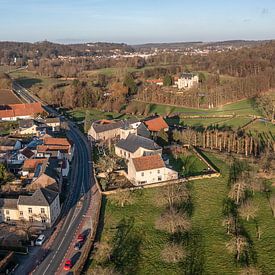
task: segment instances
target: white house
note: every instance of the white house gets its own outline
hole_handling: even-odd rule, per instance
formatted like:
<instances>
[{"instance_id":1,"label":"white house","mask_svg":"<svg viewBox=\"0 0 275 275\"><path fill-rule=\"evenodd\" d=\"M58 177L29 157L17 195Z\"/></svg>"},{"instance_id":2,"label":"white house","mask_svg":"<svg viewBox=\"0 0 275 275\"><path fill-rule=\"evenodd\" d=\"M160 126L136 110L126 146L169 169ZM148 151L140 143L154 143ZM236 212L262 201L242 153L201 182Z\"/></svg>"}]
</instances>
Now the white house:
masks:
<instances>
[{"instance_id":1,"label":"white house","mask_svg":"<svg viewBox=\"0 0 275 275\"><path fill-rule=\"evenodd\" d=\"M123 139L119 140L115 146L115 152L117 156L127 159L140 157L145 155L162 154L162 148L158 145L152 140L144 137L133 134L129 134L126 139Z\"/></svg>"},{"instance_id":2,"label":"white house","mask_svg":"<svg viewBox=\"0 0 275 275\"><path fill-rule=\"evenodd\" d=\"M23 195L20 196L16 199L0 198L0 222L14 222L22 220L29 222L30 224L43 226L47 227L51 227L54 223L58 217L60 213L60 208L59 193L45 188L42 188L35 191L31 196Z\"/></svg>"},{"instance_id":3,"label":"white house","mask_svg":"<svg viewBox=\"0 0 275 275\"><path fill-rule=\"evenodd\" d=\"M135 158L130 159L128 163L128 178L132 183L136 185L156 183L159 182L173 180L178 179L178 173L171 169L166 167L164 161L158 153L157 155L152 155Z\"/></svg>"},{"instance_id":4,"label":"white house","mask_svg":"<svg viewBox=\"0 0 275 275\"><path fill-rule=\"evenodd\" d=\"M175 83L177 85L178 89L186 89L186 90L190 89L195 86L198 85L199 81L199 79L197 75L190 73L183 73L180 77Z\"/></svg>"}]
</instances>

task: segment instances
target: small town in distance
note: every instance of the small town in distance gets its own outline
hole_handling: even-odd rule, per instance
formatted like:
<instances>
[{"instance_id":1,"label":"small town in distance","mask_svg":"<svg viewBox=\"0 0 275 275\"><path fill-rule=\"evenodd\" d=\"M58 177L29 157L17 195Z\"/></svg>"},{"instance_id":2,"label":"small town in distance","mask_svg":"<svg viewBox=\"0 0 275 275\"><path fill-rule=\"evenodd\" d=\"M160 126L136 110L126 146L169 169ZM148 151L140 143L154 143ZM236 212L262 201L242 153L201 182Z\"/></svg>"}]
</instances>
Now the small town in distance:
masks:
<instances>
[{"instance_id":1,"label":"small town in distance","mask_svg":"<svg viewBox=\"0 0 275 275\"><path fill-rule=\"evenodd\" d=\"M275 273L275 32L271 26L274 19L275 4L263 0L261 4L251 1L249 11L243 3L220 1L219 6L215 1L191 3L174 0L173 5L161 0L157 7L150 1L126 4L119 0L114 3L104 0L96 2L79 0L78 6L71 0L66 1L38 3L27 1L24 6L19 0L0 4L4 12L0 22L8 31L0 29L0 274L33 275L72 274L102 275L185 274L195 275L214 274L262 275ZM15 6L23 13L14 12L16 20L11 24L6 14L12 14Z\"/></svg>"}]
</instances>

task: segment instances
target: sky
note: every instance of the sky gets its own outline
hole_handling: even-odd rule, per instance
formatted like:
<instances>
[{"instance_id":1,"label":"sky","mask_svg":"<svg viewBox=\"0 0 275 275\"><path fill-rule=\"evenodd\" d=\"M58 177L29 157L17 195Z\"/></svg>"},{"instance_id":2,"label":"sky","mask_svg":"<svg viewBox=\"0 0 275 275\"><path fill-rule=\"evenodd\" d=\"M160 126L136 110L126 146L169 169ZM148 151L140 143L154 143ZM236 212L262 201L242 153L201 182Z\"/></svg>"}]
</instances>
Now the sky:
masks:
<instances>
[{"instance_id":1,"label":"sky","mask_svg":"<svg viewBox=\"0 0 275 275\"><path fill-rule=\"evenodd\" d=\"M27 41L31 42L47 40L62 43L93 42L101 41L110 42L122 42L130 44L136 44L152 42L218 41L239 39L254 40L275 39L275 0L164 0L0 0L0 41Z\"/></svg>"}]
</instances>

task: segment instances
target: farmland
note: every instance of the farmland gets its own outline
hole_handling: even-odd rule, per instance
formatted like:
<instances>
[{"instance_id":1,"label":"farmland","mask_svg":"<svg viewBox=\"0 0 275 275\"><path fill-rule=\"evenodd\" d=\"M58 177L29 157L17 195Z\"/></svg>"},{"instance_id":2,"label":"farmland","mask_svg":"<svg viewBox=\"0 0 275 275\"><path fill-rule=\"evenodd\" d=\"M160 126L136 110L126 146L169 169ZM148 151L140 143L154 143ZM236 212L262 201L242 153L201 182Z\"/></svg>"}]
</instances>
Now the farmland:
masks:
<instances>
[{"instance_id":1,"label":"farmland","mask_svg":"<svg viewBox=\"0 0 275 275\"><path fill-rule=\"evenodd\" d=\"M13 104L15 104L22 103L21 99L20 99L15 95L13 91L5 89L0 89L0 105Z\"/></svg>"}]
</instances>

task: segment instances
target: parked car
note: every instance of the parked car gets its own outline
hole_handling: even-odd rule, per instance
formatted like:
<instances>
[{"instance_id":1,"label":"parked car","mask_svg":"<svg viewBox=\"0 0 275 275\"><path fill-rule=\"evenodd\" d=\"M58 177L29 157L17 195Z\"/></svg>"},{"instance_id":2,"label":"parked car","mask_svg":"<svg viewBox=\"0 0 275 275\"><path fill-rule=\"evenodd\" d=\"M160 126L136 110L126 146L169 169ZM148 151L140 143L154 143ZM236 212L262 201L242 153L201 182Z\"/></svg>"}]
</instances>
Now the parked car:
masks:
<instances>
[{"instance_id":1,"label":"parked car","mask_svg":"<svg viewBox=\"0 0 275 275\"><path fill-rule=\"evenodd\" d=\"M43 244L46 238L45 235L41 234L42 235L38 235L40 236L36 239L35 244L35 245L40 246Z\"/></svg>"},{"instance_id":2,"label":"parked car","mask_svg":"<svg viewBox=\"0 0 275 275\"><path fill-rule=\"evenodd\" d=\"M73 265L71 260L69 259L68 258L65 262L63 269L66 271L72 270L71 269Z\"/></svg>"},{"instance_id":3,"label":"parked car","mask_svg":"<svg viewBox=\"0 0 275 275\"><path fill-rule=\"evenodd\" d=\"M77 241L80 242L80 241L83 242L85 241L85 237L84 234L79 234L77 238Z\"/></svg>"},{"instance_id":4,"label":"parked car","mask_svg":"<svg viewBox=\"0 0 275 275\"><path fill-rule=\"evenodd\" d=\"M84 243L84 241L80 241L76 242L76 243L74 247L74 249L78 251L79 250L81 249Z\"/></svg>"}]
</instances>

